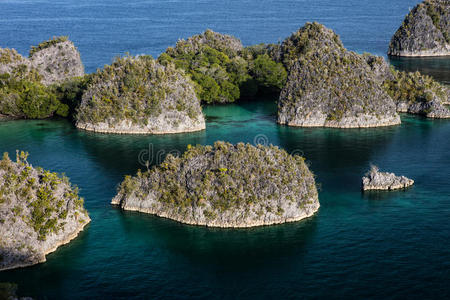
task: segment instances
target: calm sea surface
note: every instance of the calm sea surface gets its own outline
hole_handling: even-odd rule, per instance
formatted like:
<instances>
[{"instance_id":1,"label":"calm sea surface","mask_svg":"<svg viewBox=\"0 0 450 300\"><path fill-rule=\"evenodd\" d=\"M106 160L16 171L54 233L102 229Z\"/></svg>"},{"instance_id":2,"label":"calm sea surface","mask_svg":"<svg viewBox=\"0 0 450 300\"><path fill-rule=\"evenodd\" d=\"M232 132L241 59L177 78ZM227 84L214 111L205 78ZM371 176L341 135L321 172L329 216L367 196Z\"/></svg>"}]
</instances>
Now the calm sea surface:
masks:
<instances>
[{"instance_id":1,"label":"calm sea surface","mask_svg":"<svg viewBox=\"0 0 450 300\"><path fill-rule=\"evenodd\" d=\"M41 299L184 298L398 298L448 298L450 273L450 122L403 115L401 126L356 130L287 128L275 124L276 105L274 99L258 102L205 107L207 130L196 133L161 136L128 136L96 134L78 131L66 120L0 122L0 152L22 149L28 151L33 165L65 173L79 186L92 222L80 236L70 244L49 255L46 263L32 267L0 273L0 281L18 282L21 294ZM350 50L385 55L390 38L406 14L418 1L354 1L206 1L18 1L0 0L0 46L14 48L25 55L31 46L54 35L69 35L78 47L88 73L112 61L112 57L125 53L158 55L178 40L203 31L207 28L237 36L247 45L263 42L278 42L308 21L318 21L334 29ZM319 212L310 219L292 224L241 230L223 230L189 226L143 214L122 212L108 205L124 174L134 174L141 166L139 156L157 163L168 153L183 151L188 144L211 144L217 140L269 143L282 147L291 153L303 153L321 185ZM416 179L416 185L406 191L361 194L359 181L372 162L381 168ZM404 70L421 70L443 82L450 82L450 63L448 59L398 59L391 62Z\"/></svg>"}]
</instances>

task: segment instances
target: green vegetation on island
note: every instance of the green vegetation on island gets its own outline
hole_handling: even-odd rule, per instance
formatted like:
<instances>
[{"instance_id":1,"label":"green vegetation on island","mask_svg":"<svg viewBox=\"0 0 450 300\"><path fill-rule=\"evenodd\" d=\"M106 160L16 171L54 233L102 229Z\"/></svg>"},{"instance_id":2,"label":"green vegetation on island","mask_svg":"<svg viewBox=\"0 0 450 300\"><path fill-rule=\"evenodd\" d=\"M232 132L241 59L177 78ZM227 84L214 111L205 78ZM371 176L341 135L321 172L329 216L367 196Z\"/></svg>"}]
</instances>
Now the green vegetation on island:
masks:
<instances>
[{"instance_id":1,"label":"green vegetation on island","mask_svg":"<svg viewBox=\"0 0 450 300\"><path fill-rule=\"evenodd\" d=\"M286 72L281 64L275 62L267 55L262 54L255 56L251 49L244 48L239 40L231 36L222 34L207 30L202 34L194 36L186 40L179 40L174 48L170 47L157 60L162 64L173 63L179 68L185 70L196 84L196 92L203 103L222 103L233 102L241 98L249 98L255 96L259 86L271 89L281 89L286 79Z\"/></svg>"},{"instance_id":2,"label":"green vegetation on island","mask_svg":"<svg viewBox=\"0 0 450 300\"><path fill-rule=\"evenodd\" d=\"M81 100L78 90L83 80L84 72L79 53L67 37L56 37L31 49L29 58L23 57L13 49L0 49L0 117L15 118L40 119L56 116L67 117L74 109L74 93Z\"/></svg>"},{"instance_id":3,"label":"green vegetation on island","mask_svg":"<svg viewBox=\"0 0 450 300\"><path fill-rule=\"evenodd\" d=\"M192 81L184 75L184 71L175 68L173 64L169 63L164 66L158 63L149 56L142 56L136 57L127 56L119 57L110 65L103 68L92 75L76 114L77 127L89 130L104 132L129 133L162 133L192 131L204 129L204 119L198 98L197 99Z\"/></svg>"},{"instance_id":4,"label":"green vegetation on island","mask_svg":"<svg viewBox=\"0 0 450 300\"><path fill-rule=\"evenodd\" d=\"M139 171L135 177L127 176L119 188L118 194L113 200L113 204L119 205L126 210L136 210L170 218L182 222L192 224L223 227L245 227L274 224L298 220L313 214L319 207L318 196L314 178L305 163L303 157L289 155L286 151L273 146L255 146L241 143L234 145L224 142L217 142L212 146L189 146L187 150L181 157L167 156L163 163L144 173Z\"/></svg>"},{"instance_id":5,"label":"green vegetation on island","mask_svg":"<svg viewBox=\"0 0 450 300\"><path fill-rule=\"evenodd\" d=\"M281 43L280 58L287 67L289 73L287 83L281 92L278 108L278 122L292 126L314 127L318 126L350 128L385 126L399 124L400 120L394 103L378 82L376 76L369 67L364 57L358 54L345 49L338 35L331 30L318 23L308 23Z\"/></svg>"},{"instance_id":6,"label":"green vegetation on island","mask_svg":"<svg viewBox=\"0 0 450 300\"><path fill-rule=\"evenodd\" d=\"M34 56L32 55L42 50L46 49L50 47L58 44L64 42L68 41L68 36L60 36L58 37L54 37L46 41L40 43L36 46L32 46L30 51L29 53L29 57L30 57Z\"/></svg>"}]
</instances>

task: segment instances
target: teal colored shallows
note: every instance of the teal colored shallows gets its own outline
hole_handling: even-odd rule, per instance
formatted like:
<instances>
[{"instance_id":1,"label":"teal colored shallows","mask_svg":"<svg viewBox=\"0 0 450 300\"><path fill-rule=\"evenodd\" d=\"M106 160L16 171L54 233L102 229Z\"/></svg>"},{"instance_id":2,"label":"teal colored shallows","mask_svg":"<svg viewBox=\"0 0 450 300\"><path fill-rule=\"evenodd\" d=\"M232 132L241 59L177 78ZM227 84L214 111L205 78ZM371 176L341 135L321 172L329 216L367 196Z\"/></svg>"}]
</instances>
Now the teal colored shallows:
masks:
<instances>
[{"instance_id":1,"label":"teal colored shallows","mask_svg":"<svg viewBox=\"0 0 450 300\"><path fill-rule=\"evenodd\" d=\"M70 244L49 255L47 262L33 267L0 273L0 281L13 281L20 284L20 294L41 297L68 299L116 297L130 298L233 297L251 298L261 295L268 297L348 297L433 296L435 292L448 293L447 280L449 275L450 189L448 182L450 175L450 121L429 120L403 115L403 125L385 128L353 130L289 128L275 124L275 101L205 107L207 130L199 133L161 136L132 136L95 134L76 130L67 120L0 122L1 151L28 150L32 164L65 173L79 186L93 221L80 236ZM134 174L138 168L146 168L139 163L140 156L155 162L170 151L183 151L188 144L211 144L216 140L254 142L256 138L259 142L277 144L290 152L304 154L321 187L320 196L321 207L317 215L305 221L277 226L238 230L211 229L189 226L145 214L122 212L108 204L124 174ZM415 186L405 191L361 194L359 181L372 162L383 169L416 179Z\"/></svg>"}]
</instances>

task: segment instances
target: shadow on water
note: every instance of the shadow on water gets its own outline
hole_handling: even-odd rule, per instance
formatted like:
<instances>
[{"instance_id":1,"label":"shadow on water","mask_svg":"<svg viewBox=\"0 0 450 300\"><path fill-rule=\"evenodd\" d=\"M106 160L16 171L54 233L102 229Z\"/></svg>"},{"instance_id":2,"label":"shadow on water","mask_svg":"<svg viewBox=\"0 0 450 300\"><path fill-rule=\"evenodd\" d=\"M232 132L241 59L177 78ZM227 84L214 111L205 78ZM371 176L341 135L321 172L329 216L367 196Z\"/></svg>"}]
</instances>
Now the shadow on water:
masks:
<instances>
[{"instance_id":1,"label":"shadow on water","mask_svg":"<svg viewBox=\"0 0 450 300\"><path fill-rule=\"evenodd\" d=\"M150 236L170 252L176 254L203 265L219 265L225 268L245 268L266 261L298 254L305 250L304 246L314 237L317 224L317 216L297 222L271 226L265 226L246 229L229 229L187 225L155 216L134 212L122 212L121 222L125 232L139 237Z\"/></svg>"},{"instance_id":2,"label":"shadow on water","mask_svg":"<svg viewBox=\"0 0 450 300\"><path fill-rule=\"evenodd\" d=\"M414 72L419 71L424 74L431 76L438 81L446 84L450 84L450 57L429 57L417 58L395 57L389 57L390 63L397 69L403 71L410 72Z\"/></svg>"},{"instance_id":3,"label":"shadow on water","mask_svg":"<svg viewBox=\"0 0 450 300\"><path fill-rule=\"evenodd\" d=\"M362 199L370 201L382 201L401 198L401 197L405 195L405 193L410 192L414 188L412 187L408 187L410 188L396 190L392 191L375 191L377 190L369 191L361 191L362 197Z\"/></svg>"}]
</instances>

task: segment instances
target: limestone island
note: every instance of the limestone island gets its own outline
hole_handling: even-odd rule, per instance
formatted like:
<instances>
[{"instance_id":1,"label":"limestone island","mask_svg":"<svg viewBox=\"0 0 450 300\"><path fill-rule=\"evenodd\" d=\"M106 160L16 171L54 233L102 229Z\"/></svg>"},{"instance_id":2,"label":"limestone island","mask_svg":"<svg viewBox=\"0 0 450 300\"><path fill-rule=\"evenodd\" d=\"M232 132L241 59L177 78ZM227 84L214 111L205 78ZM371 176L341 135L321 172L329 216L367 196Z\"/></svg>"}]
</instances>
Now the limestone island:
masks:
<instances>
[{"instance_id":1,"label":"limestone island","mask_svg":"<svg viewBox=\"0 0 450 300\"><path fill-rule=\"evenodd\" d=\"M78 196L78 190L71 185L67 177L38 168L34 168L27 161L27 154L23 152L17 154L16 162L11 161L6 152L0 162L0 271L10 269L29 266L46 261L46 255L54 251L60 246L68 243L77 236L90 221L87 211L83 207L83 199Z\"/></svg>"},{"instance_id":2,"label":"limestone island","mask_svg":"<svg viewBox=\"0 0 450 300\"><path fill-rule=\"evenodd\" d=\"M15 49L0 48L0 118L15 119L21 118L38 119L47 118L54 115L67 116L69 109L68 105L61 102L56 91L57 86L73 78L84 76L84 68L78 51L71 41L66 37L56 37L32 47L28 57L24 57L18 53Z\"/></svg>"},{"instance_id":3,"label":"limestone island","mask_svg":"<svg viewBox=\"0 0 450 300\"><path fill-rule=\"evenodd\" d=\"M240 143L236 145L224 142L217 142L212 146L189 146L186 152L180 157L168 155L163 163L133 177L127 176L118 189L118 193L111 202L125 210L144 212L188 224L215 227L228 227L237 228L276 224L297 221L313 215L320 207L314 176L305 163L303 158L297 155L293 156L275 146L256 146Z\"/></svg>"},{"instance_id":4,"label":"limestone island","mask_svg":"<svg viewBox=\"0 0 450 300\"><path fill-rule=\"evenodd\" d=\"M376 80L376 75L371 69L363 56L345 49L338 35L331 30L318 23L308 23L283 42L280 49L280 58L288 70L288 77L287 82L280 94L278 105L278 123L291 126L318 127L358 128L397 125L401 122L394 103L389 95Z\"/></svg>"},{"instance_id":5,"label":"limestone island","mask_svg":"<svg viewBox=\"0 0 450 300\"><path fill-rule=\"evenodd\" d=\"M183 70L177 69L173 64L161 65L148 56L131 57L127 56L118 58L110 65L92 75L89 85L83 95L81 103L76 114L76 127L86 130L103 133L136 134L159 134L189 132L197 131L205 129L205 120L201 109L200 102L196 95L193 82L185 75Z\"/></svg>"},{"instance_id":6,"label":"limestone island","mask_svg":"<svg viewBox=\"0 0 450 300\"><path fill-rule=\"evenodd\" d=\"M392 38L388 50L388 54L394 56L415 57L438 56L446 56L450 55L450 0L426 0L413 8L405 18L402 24Z\"/></svg>"},{"instance_id":7,"label":"limestone island","mask_svg":"<svg viewBox=\"0 0 450 300\"><path fill-rule=\"evenodd\" d=\"M362 188L364 191L369 190L388 190L403 189L413 185L415 181L404 176L396 176L394 173L380 172L377 166L372 166L370 170L362 179Z\"/></svg>"}]
</instances>

